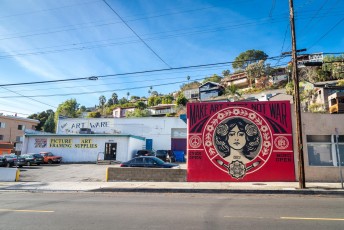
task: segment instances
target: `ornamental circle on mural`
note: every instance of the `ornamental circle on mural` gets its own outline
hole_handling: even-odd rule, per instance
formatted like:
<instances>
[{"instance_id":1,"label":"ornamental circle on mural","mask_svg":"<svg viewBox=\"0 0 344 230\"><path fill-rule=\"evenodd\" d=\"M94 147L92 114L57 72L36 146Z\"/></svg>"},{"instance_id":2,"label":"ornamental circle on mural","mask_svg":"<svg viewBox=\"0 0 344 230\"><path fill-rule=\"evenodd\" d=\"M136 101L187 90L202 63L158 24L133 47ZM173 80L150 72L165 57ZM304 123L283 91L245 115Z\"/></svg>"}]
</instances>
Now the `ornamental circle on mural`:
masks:
<instances>
[{"instance_id":1,"label":"ornamental circle on mural","mask_svg":"<svg viewBox=\"0 0 344 230\"><path fill-rule=\"evenodd\" d=\"M202 142L200 137L196 135L193 135L189 140L190 146L195 149L200 147Z\"/></svg>"},{"instance_id":2,"label":"ornamental circle on mural","mask_svg":"<svg viewBox=\"0 0 344 230\"><path fill-rule=\"evenodd\" d=\"M274 143L277 149L283 150L289 147L289 142L287 138L283 136L278 136L274 141Z\"/></svg>"},{"instance_id":3,"label":"ornamental circle on mural","mask_svg":"<svg viewBox=\"0 0 344 230\"><path fill-rule=\"evenodd\" d=\"M203 139L205 152L212 163L221 170L227 172L232 178L239 179L243 178L246 175L254 172L261 168L268 160L272 151L272 139L273 137L270 129L264 118L254 111L250 109L242 107L234 107L221 110L211 117L206 124L203 133Z\"/></svg>"}]
</instances>

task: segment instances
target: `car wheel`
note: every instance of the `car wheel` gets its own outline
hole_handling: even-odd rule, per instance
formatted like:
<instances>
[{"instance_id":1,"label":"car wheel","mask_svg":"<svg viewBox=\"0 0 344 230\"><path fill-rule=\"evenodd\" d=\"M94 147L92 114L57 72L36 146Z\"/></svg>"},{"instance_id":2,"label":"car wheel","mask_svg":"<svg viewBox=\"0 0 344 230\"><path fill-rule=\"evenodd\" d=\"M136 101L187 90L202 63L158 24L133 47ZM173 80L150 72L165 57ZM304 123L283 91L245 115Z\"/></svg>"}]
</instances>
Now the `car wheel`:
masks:
<instances>
[{"instance_id":1,"label":"car wheel","mask_svg":"<svg viewBox=\"0 0 344 230\"><path fill-rule=\"evenodd\" d=\"M27 166L30 166L31 165L30 162L27 162Z\"/></svg>"},{"instance_id":2,"label":"car wheel","mask_svg":"<svg viewBox=\"0 0 344 230\"><path fill-rule=\"evenodd\" d=\"M48 164L52 164L53 163L52 160L48 160Z\"/></svg>"},{"instance_id":3,"label":"car wheel","mask_svg":"<svg viewBox=\"0 0 344 230\"><path fill-rule=\"evenodd\" d=\"M21 165L17 167L21 168L24 166Z\"/></svg>"},{"instance_id":4,"label":"car wheel","mask_svg":"<svg viewBox=\"0 0 344 230\"><path fill-rule=\"evenodd\" d=\"M41 163L37 163L37 166L41 165L39 164Z\"/></svg>"}]
</instances>

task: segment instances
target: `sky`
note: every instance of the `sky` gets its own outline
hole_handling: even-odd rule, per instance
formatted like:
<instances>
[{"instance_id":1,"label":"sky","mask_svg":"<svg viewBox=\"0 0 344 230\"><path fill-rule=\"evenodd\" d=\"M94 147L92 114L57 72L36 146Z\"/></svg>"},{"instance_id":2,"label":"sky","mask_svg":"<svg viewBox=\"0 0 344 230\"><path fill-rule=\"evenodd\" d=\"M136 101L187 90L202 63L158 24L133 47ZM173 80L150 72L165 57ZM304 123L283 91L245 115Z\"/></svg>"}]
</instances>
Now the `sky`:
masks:
<instances>
[{"instance_id":1,"label":"sky","mask_svg":"<svg viewBox=\"0 0 344 230\"><path fill-rule=\"evenodd\" d=\"M193 81L200 81L214 74L221 75L223 70L233 71L231 63L242 52L252 49L264 51L271 58L266 61L273 66L285 66L291 57L281 57L281 53L291 51L291 38L289 16L289 0L114 0L0 0L0 113L24 117L50 109L56 111L58 105L70 99L75 99L81 106L92 107L99 104L99 97L103 95L108 100L114 92L121 98L131 96L148 97L150 88L161 94L168 94L179 90L181 85ZM307 49L306 53L314 53L335 54L344 52L344 0L294 0L297 49ZM99 80L89 80L93 76L97 76Z\"/></svg>"}]
</instances>

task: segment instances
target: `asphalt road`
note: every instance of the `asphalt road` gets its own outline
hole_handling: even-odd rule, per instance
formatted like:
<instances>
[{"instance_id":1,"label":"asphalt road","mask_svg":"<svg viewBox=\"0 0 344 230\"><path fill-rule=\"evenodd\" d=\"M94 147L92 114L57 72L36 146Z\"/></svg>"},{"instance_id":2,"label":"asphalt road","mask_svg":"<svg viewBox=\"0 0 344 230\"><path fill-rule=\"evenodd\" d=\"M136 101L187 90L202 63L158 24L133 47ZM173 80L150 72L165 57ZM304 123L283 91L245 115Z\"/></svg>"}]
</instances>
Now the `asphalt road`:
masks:
<instances>
[{"instance_id":1,"label":"asphalt road","mask_svg":"<svg viewBox=\"0 0 344 230\"><path fill-rule=\"evenodd\" d=\"M6 192L0 194L0 229L10 230L14 229L29 230L35 229L54 230L69 229L67 230L90 229L104 230L113 229L205 229L248 229L252 230L267 229L301 229L305 230L328 229L343 229L344 223L344 199L339 197L276 195L193 194L173 194L117 193L32 193Z\"/></svg>"}]
</instances>

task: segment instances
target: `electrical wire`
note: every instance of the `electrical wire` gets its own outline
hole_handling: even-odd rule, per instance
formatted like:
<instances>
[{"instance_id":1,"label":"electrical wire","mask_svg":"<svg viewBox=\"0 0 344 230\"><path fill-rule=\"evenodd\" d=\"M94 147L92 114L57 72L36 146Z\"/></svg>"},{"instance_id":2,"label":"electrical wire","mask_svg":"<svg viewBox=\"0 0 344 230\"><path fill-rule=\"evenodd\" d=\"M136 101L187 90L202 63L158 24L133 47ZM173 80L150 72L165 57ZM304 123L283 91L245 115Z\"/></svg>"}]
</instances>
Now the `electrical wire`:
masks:
<instances>
[{"instance_id":1,"label":"electrical wire","mask_svg":"<svg viewBox=\"0 0 344 230\"><path fill-rule=\"evenodd\" d=\"M94 77L99 78L106 78L112 76L123 76L148 73L160 72L177 70L193 68L197 68L213 66L229 64L236 62L237 61L231 61L229 62L222 62L207 64L193 65L178 67L166 68L162 69L148 70L132 72L113 74L102 75L98 75L86 77L74 78L55 80L43 81L27 82L21 83L1 84L0 87L14 86L21 85L25 85L42 84L46 83L63 82L71 81L88 80L93 80L90 78ZM279 60L277 59L281 57L281 55L273 57L266 58L268 59L266 60ZM240 62L251 61L256 61L259 59L253 59L249 60L243 60ZM283 55L283 57L287 57L289 55Z\"/></svg>"},{"instance_id":2,"label":"electrical wire","mask_svg":"<svg viewBox=\"0 0 344 230\"><path fill-rule=\"evenodd\" d=\"M111 10L111 11L115 13L117 17L121 18L120 19L135 35L151 52L153 52L156 57L161 60L164 64L170 68L172 67L167 63L167 62L162 59L160 55L159 55L144 41L132 28L116 11L105 1L107 0L103 0L103 1Z\"/></svg>"}]
</instances>

